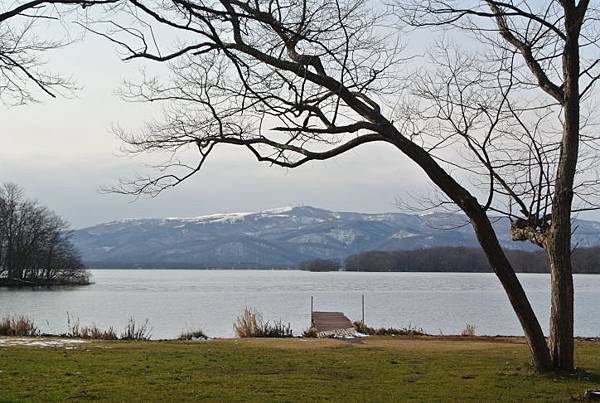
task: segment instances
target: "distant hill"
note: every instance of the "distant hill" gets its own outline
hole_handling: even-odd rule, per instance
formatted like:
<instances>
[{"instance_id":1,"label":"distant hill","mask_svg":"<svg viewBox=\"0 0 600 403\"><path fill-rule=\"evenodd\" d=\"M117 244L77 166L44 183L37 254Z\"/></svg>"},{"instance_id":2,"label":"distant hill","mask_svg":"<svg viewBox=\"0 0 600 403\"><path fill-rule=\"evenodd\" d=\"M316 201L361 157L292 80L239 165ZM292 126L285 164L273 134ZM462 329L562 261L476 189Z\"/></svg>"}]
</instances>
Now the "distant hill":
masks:
<instances>
[{"instance_id":1,"label":"distant hill","mask_svg":"<svg viewBox=\"0 0 600 403\"><path fill-rule=\"evenodd\" d=\"M188 267L224 267L247 268L272 267L294 267L302 262L318 258L330 258L339 259L368 250L408 250L444 246L478 247L477 242L471 228L462 215L437 213L422 215L398 213L369 214L331 211L307 206L282 208L250 213L216 214L190 218L126 219L97 225L74 231L72 241L80 252L84 261L93 266ZM600 246L600 222L576 220L574 240L581 247ZM494 223L502 244L508 248L530 250L535 249L531 244L510 241L508 219L501 218Z\"/></svg>"}]
</instances>

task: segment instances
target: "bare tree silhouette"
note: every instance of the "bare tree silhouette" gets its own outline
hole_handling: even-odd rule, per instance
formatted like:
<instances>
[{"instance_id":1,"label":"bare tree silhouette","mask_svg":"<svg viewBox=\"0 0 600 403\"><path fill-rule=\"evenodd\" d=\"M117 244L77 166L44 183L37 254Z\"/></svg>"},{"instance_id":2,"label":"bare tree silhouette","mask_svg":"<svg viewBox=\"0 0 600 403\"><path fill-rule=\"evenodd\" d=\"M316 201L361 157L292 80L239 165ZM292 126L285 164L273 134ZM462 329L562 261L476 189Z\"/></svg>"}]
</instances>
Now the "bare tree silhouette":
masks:
<instances>
[{"instance_id":1,"label":"bare tree silhouette","mask_svg":"<svg viewBox=\"0 0 600 403\"><path fill-rule=\"evenodd\" d=\"M29 1L19 1L0 5L0 100L8 105L18 105L37 100L31 88L31 84L40 91L51 97L55 97L57 92L68 91L74 88L73 83L67 78L60 74L44 70L45 61L42 56L45 52L64 46L68 41L51 39L40 25L51 20L58 22L66 15L77 8L86 8L93 5L114 3L114 0L33 0Z\"/></svg>"},{"instance_id":2,"label":"bare tree silhouette","mask_svg":"<svg viewBox=\"0 0 600 403\"><path fill-rule=\"evenodd\" d=\"M489 190L486 207L512 217L512 240L529 241L543 248L549 261L552 280L549 350L552 367L573 370L573 289L571 247L571 216L573 212L598 209L598 136L595 132L598 116L594 114L593 96L596 83L600 77L599 9L591 7L589 1L548 1L535 3L488 0L471 4L448 1L397 1L396 12L406 24L420 28L435 27L472 35L484 49L479 55L469 56L464 51L454 56L446 50L439 56L444 73L435 77L429 76L422 81L421 93L432 108L416 115L438 126L445 135L436 135L445 141L458 136L467 145L474 162L466 168L490 177L485 183ZM499 195L505 208L494 207L494 197Z\"/></svg>"},{"instance_id":3,"label":"bare tree silhouette","mask_svg":"<svg viewBox=\"0 0 600 403\"><path fill-rule=\"evenodd\" d=\"M40 206L37 202L25 199L22 189L15 185L8 183L0 186L0 285L18 286L76 284L89 284L89 275L69 239L68 225L58 216L44 207Z\"/></svg>"}]
</instances>

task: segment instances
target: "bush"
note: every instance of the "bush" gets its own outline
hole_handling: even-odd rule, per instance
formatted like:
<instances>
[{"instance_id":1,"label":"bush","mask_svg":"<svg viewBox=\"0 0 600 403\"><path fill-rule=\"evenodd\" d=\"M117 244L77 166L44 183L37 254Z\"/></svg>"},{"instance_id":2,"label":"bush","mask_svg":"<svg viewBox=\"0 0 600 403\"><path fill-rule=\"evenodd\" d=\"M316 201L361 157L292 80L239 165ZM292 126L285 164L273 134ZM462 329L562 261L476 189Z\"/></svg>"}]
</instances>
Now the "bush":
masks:
<instances>
[{"instance_id":1,"label":"bush","mask_svg":"<svg viewBox=\"0 0 600 403\"><path fill-rule=\"evenodd\" d=\"M254 309L250 308L245 308L241 315L237 319L233 326L235 333L239 338L258 337L293 337L293 332L290 324L283 324L281 320L275 322L271 325L268 321L264 322L261 314Z\"/></svg>"},{"instance_id":2,"label":"bush","mask_svg":"<svg viewBox=\"0 0 600 403\"><path fill-rule=\"evenodd\" d=\"M373 328L368 326L360 321L354 321L353 324L355 330L360 333L369 335L382 336L416 336L425 335L425 334L422 328L417 328L410 325L406 328Z\"/></svg>"},{"instance_id":3,"label":"bush","mask_svg":"<svg viewBox=\"0 0 600 403\"><path fill-rule=\"evenodd\" d=\"M260 334L254 337L273 337L278 338L289 337L293 337L293 332L289 323L283 324L281 320L274 321L273 326L267 321L260 329Z\"/></svg>"},{"instance_id":4,"label":"bush","mask_svg":"<svg viewBox=\"0 0 600 403\"><path fill-rule=\"evenodd\" d=\"M112 326L105 330L100 329L94 324L87 326L80 326L80 322L79 318L73 319L67 312L67 325L68 329L67 333L63 335L65 337L87 339L112 340L118 340L118 336L116 332Z\"/></svg>"},{"instance_id":5,"label":"bush","mask_svg":"<svg viewBox=\"0 0 600 403\"><path fill-rule=\"evenodd\" d=\"M32 320L24 316L17 317L6 317L0 320L0 336L35 336L39 335L39 331Z\"/></svg>"},{"instance_id":6,"label":"bush","mask_svg":"<svg viewBox=\"0 0 600 403\"><path fill-rule=\"evenodd\" d=\"M93 324L90 326L79 326L79 321L69 329L69 332L66 336L68 337L86 339L113 340L117 340L118 336L116 332L112 326L105 330L99 328Z\"/></svg>"},{"instance_id":7,"label":"bush","mask_svg":"<svg viewBox=\"0 0 600 403\"><path fill-rule=\"evenodd\" d=\"M258 334L259 322L262 323L262 316L256 310L249 308L245 308L241 315L236 319L236 323L234 323L234 330L236 335L240 338L254 337L254 335Z\"/></svg>"},{"instance_id":8,"label":"bush","mask_svg":"<svg viewBox=\"0 0 600 403\"><path fill-rule=\"evenodd\" d=\"M95 324L90 326L85 326L78 329L78 333L72 336L84 339L89 339L112 340L117 340L118 338L117 334L112 326L105 330L100 329Z\"/></svg>"},{"instance_id":9,"label":"bush","mask_svg":"<svg viewBox=\"0 0 600 403\"><path fill-rule=\"evenodd\" d=\"M148 318L141 326L136 323L132 316L129 320L124 332L120 336L120 340L149 340L151 336L151 330L149 326Z\"/></svg>"},{"instance_id":10,"label":"bush","mask_svg":"<svg viewBox=\"0 0 600 403\"><path fill-rule=\"evenodd\" d=\"M475 336L475 331L476 329L474 325L466 323L465 328L460 332L460 336Z\"/></svg>"},{"instance_id":11,"label":"bush","mask_svg":"<svg viewBox=\"0 0 600 403\"><path fill-rule=\"evenodd\" d=\"M202 330L195 330L197 331L193 331L183 332L178 338L178 340L207 340L208 338L204 333Z\"/></svg>"}]
</instances>

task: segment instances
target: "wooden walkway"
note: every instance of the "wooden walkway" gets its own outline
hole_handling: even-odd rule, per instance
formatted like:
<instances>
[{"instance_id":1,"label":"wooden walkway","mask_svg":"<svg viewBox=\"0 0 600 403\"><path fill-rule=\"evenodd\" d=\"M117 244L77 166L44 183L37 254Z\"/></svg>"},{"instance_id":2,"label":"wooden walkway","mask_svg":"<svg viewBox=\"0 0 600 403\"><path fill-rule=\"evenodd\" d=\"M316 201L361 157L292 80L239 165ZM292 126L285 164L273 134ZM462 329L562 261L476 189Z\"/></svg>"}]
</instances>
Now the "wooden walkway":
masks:
<instances>
[{"instance_id":1,"label":"wooden walkway","mask_svg":"<svg viewBox=\"0 0 600 403\"><path fill-rule=\"evenodd\" d=\"M344 314L340 312L312 312L312 326L316 329L318 334L325 333L334 333L338 331L351 330L353 329L353 325L351 321Z\"/></svg>"}]
</instances>

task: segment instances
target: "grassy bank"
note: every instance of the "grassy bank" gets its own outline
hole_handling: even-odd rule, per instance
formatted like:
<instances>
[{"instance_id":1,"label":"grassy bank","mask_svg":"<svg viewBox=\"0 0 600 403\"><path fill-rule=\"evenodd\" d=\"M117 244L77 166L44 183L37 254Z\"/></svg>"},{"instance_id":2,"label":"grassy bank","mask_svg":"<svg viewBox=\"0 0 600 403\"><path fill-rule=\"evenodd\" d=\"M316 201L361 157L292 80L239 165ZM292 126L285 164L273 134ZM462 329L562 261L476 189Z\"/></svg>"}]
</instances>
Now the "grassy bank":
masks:
<instances>
[{"instance_id":1,"label":"grassy bank","mask_svg":"<svg viewBox=\"0 0 600 403\"><path fill-rule=\"evenodd\" d=\"M137 401L144 400L188 401L193 400L309 401L320 400L378 401L421 400L541 400L564 401L593 387L600 387L600 343L579 342L577 346L577 365L590 372L577 375L535 375L529 369L526 345L513 340L463 339L370 337L348 341L312 339L265 339L219 340L204 342L122 342L94 341L65 348L24 346L0 347L0 401L74 399Z\"/></svg>"}]
</instances>

